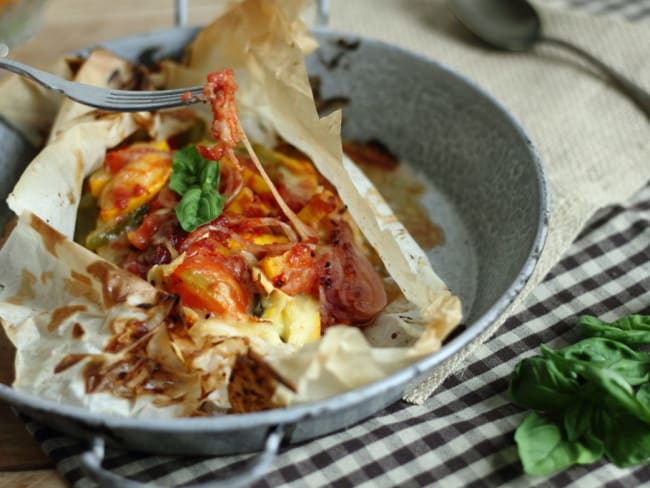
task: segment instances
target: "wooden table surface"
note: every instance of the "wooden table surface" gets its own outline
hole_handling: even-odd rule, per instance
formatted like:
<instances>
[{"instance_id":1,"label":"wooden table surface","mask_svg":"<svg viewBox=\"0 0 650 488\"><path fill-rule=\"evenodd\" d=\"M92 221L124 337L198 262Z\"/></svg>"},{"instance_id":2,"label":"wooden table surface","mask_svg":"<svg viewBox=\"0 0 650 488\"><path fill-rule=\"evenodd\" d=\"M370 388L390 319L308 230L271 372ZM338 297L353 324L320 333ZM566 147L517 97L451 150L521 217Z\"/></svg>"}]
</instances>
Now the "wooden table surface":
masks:
<instances>
[{"instance_id":1,"label":"wooden table surface","mask_svg":"<svg viewBox=\"0 0 650 488\"><path fill-rule=\"evenodd\" d=\"M107 2L100 0L50 0L46 5L41 27L33 37L11 50L10 57L23 62L45 68L54 59L72 50L122 36L174 26L174 0L114 0ZM54 469L54 465L41 451L38 445L27 432L22 422L18 420L8 406L0 404L0 488L63 487L68 485ZM198 24L214 17L218 0L190 0L188 24ZM0 382L10 384L13 373L13 355L12 346L0 330Z\"/></svg>"}]
</instances>

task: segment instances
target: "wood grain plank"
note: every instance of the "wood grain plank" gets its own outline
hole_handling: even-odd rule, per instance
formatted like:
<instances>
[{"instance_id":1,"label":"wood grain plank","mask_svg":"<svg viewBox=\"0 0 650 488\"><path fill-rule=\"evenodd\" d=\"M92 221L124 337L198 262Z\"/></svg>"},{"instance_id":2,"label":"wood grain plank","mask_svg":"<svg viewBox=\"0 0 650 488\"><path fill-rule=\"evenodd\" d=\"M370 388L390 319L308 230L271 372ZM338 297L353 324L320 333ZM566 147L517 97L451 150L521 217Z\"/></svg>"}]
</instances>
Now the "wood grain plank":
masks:
<instances>
[{"instance_id":1,"label":"wood grain plank","mask_svg":"<svg viewBox=\"0 0 650 488\"><path fill-rule=\"evenodd\" d=\"M109 2L97 0L59 0L55 2L47 2L42 27L33 37L23 44L13 49L11 56L24 62L44 67L51 63L53 57L94 44L119 37L138 34L143 32L174 27L174 2L168 0L163 2L159 0L140 0L136 2L129 0L113 0ZM204 24L206 20L215 18L225 3L213 0L192 0L189 4L188 25ZM50 41L56 39L55 44Z\"/></svg>"},{"instance_id":2,"label":"wood grain plank","mask_svg":"<svg viewBox=\"0 0 650 488\"><path fill-rule=\"evenodd\" d=\"M55 471L51 470L33 470L35 471L12 472L0 472L0 488L65 488L70 485Z\"/></svg>"},{"instance_id":3,"label":"wood grain plank","mask_svg":"<svg viewBox=\"0 0 650 488\"><path fill-rule=\"evenodd\" d=\"M52 462L45 456L36 442L27 431L22 421L18 419L7 405L0 404L0 470L37 469L52 467ZM14 348L0 327L0 383L10 384L13 379Z\"/></svg>"},{"instance_id":4,"label":"wood grain plank","mask_svg":"<svg viewBox=\"0 0 650 488\"><path fill-rule=\"evenodd\" d=\"M53 468L53 462L43 453L38 444L27 431L24 425L13 413L7 406L1 405L0 410L0 471L9 470L28 470L48 468Z\"/></svg>"}]
</instances>

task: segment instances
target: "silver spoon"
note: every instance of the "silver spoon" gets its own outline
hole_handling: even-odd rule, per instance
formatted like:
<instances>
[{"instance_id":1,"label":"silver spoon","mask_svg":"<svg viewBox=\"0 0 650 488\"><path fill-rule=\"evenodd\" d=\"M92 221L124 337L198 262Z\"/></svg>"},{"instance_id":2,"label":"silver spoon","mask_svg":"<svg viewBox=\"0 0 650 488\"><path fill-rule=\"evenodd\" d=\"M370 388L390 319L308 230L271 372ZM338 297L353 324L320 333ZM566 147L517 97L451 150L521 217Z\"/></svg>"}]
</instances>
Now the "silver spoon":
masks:
<instances>
[{"instance_id":1,"label":"silver spoon","mask_svg":"<svg viewBox=\"0 0 650 488\"><path fill-rule=\"evenodd\" d=\"M484 41L496 48L513 51L525 51L531 49L536 43L541 42L558 46L565 48L578 55L583 57L596 66L612 80L625 93L629 96L650 119L650 94L630 80L583 49L571 43L564 40L546 36L542 32L541 20L534 8L525 0L450 0L451 9L459 21L469 30Z\"/></svg>"}]
</instances>

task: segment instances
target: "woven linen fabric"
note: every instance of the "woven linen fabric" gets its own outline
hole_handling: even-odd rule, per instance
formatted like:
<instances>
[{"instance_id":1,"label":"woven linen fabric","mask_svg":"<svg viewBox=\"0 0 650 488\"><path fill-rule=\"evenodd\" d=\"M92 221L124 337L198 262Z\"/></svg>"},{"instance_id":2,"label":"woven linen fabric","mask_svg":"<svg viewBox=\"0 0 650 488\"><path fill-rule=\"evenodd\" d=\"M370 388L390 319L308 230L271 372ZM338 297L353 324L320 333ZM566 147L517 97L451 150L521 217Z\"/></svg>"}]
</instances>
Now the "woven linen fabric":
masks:
<instances>
[{"instance_id":1,"label":"woven linen fabric","mask_svg":"<svg viewBox=\"0 0 650 488\"><path fill-rule=\"evenodd\" d=\"M400 402L378 413L372 418L338 433L281 450L271 470L255 487L274 487L282 485L316 487L455 486L473 487L492 486L587 486L629 487L650 483L650 469L646 466L622 469L602 461L590 466L575 467L552 476L535 478L523 475L512 434L527 412L511 404L506 394L510 372L523 357L539 353L540 344L561 347L578 339L574 326L577 315L590 314L609 320L633 313L650 314L650 184L625 206L615 206L590 223L563 258L529 296L522 311L508 319L495 337L476 350L464 367L447 378L434 396L420 406ZM140 481L153 481L166 487L219 478L232 469L242 468L247 456L232 456L207 459L151 456L109 449L104 468ZM82 474L77 457L87 446L34 423L28 423L29 428L65 478L78 488L95 486Z\"/></svg>"}]
</instances>

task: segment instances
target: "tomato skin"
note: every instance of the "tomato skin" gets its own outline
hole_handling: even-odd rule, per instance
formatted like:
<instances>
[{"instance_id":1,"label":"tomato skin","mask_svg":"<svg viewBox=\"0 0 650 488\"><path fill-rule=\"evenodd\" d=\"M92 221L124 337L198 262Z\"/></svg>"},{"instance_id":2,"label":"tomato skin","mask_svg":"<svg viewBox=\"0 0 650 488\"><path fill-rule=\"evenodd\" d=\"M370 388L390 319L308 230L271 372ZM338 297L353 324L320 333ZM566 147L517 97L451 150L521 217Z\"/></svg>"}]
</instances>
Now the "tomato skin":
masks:
<instances>
[{"instance_id":1,"label":"tomato skin","mask_svg":"<svg viewBox=\"0 0 650 488\"><path fill-rule=\"evenodd\" d=\"M207 82L202 92L209 102L213 113L213 120L211 126L211 132L217 143L206 150L211 154L210 160L221 160L224 155L233 156L233 150L241 139L243 135L239 123L235 101L235 93L238 88L234 78L234 71L230 69L224 69L220 71L209 73L207 77Z\"/></svg>"},{"instance_id":2,"label":"tomato skin","mask_svg":"<svg viewBox=\"0 0 650 488\"><path fill-rule=\"evenodd\" d=\"M127 149L118 150L110 151L106 154L105 163L106 168L112 173L115 174L132 159L129 156L131 150Z\"/></svg>"},{"instance_id":3,"label":"tomato skin","mask_svg":"<svg viewBox=\"0 0 650 488\"><path fill-rule=\"evenodd\" d=\"M112 197L114 207L122 211L127 209L130 200L137 197L141 196L146 193L146 189L142 186L138 184L136 184L131 187L127 188L119 187L113 188L111 197Z\"/></svg>"},{"instance_id":4,"label":"tomato skin","mask_svg":"<svg viewBox=\"0 0 650 488\"><path fill-rule=\"evenodd\" d=\"M194 309L221 316L238 317L247 316L252 301L253 285L247 265L243 258L236 256L228 256L218 253L212 253L204 247L190 249L183 262L175 269L170 277L170 291L179 295L183 304Z\"/></svg>"},{"instance_id":5,"label":"tomato skin","mask_svg":"<svg viewBox=\"0 0 650 488\"><path fill-rule=\"evenodd\" d=\"M172 247L177 248L185 234L178 223L175 214L169 210L168 212L164 211L153 211L145 215L140 226L133 231L127 233L127 238L130 244L141 251L146 251L152 244L162 242L166 240Z\"/></svg>"},{"instance_id":6,"label":"tomato skin","mask_svg":"<svg viewBox=\"0 0 650 488\"><path fill-rule=\"evenodd\" d=\"M141 148L131 149L128 155L130 159L122 166L102 188L98 197L100 209L100 217L105 221L113 221L123 217L124 215L149 202L163 189L172 171L172 157L170 153L166 152L148 150L140 154L131 154Z\"/></svg>"},{"instance_id":7,"label":"tomato skin","mask_svg":"<svg viewBox=\"0 0 650 488\"><path fill-rule=\"evenodd\" d=\"M282 255L282 271L279 275L272 278L273 285L281 290L288 295L293 296L303 293L308 294L313 294L317 291L318 277L318 269L316 260L314 256L314 252L310 246L304 243L298 243L288 251Z\"/></svg>"},{"instance_id":8,"label":"tomato skin","mask_svg":"<svg viewBox=\"0 0 650 488\"><path fill-rule=\"evenodd\" d=\"M129 147L107 151L105 159L105 166L111 173L115 174L128 163L141 157L142 155L150 153L159 153L163 154L168 151L162 151L154 147L144 146L140 147Z\"/></svg>"}]
</instances>

